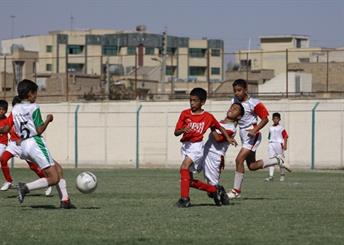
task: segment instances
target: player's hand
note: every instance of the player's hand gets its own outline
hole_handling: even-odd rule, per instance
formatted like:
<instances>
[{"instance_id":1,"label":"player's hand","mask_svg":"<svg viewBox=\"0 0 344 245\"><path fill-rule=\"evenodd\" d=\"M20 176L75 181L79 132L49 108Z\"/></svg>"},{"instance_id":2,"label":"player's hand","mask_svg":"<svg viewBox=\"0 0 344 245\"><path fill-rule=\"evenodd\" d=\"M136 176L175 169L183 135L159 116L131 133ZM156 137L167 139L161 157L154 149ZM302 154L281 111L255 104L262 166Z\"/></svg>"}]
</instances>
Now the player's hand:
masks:
<instances>
[{"instance_id":1,"label":"player's hand","mask_svg":"<svg viewBox=\"0 0 344 245\"><path fill-rule=\"evenodd\" d=\"M46 119L48 123L49 122L52 122L53 120L53 115L52 114L48 114Z\"/></svg>"},{"instance_id":2,"label":"player's hand","mask_svg":"<svg viewBox=\"0 0 344 245\"><path fill-rule=\"evenodd\" d=\"M249 136L251 137L255 137L257 133L254 129L248 129L247 131Z\"/></svg>"},{"instance_id":3,"label":"player's hand","mask_svg":"<svg viewBox=\"0 0 344 245\"><path fill-rule=\"evenodd\" d=\"M183 129L184 133L189 133L191 131L191 127L189 125L187 126Z\"/></svg>"},{"instance_id":4,"label":"player's hand","mask_svg":"<svg viewBox=\"0 0 344 245\"><path fill-rule=\"evenodd\" d=\"M15 141L17 146L20 146L22 141L22 139L18 139Z\"/></svg>"},{"instance_id":5,"label":"player's hand","mask_svg":"<svg viewBox=\"0 0 344 245\"><path fill-rule=\"evenodd\" d=\"M283 145L283 150L286 151L287 149L287 145Z\"/></svg>"},{"instance_id":6,"label":"player's hand","mask_svg":"<svg viewBox=\"0 0 344 245\"><path fill-rule=\"evenodd\" d=\"M225 162L223 157L221 157L221 160L219 168L220 166L220 173L224 170L225 166Z\"/></svg>"},{"instance_id":7,"label":"player's hand","mask_svg":"<svg viewBox=\"0 0 344 245\"><path fill-rule=\"evenodd\" d=\"M228 141L230 145L231 144L235 146L235 147L239 144L237 142L234 138L230 138L230 141Z\"/></svg>"}]
</instances>

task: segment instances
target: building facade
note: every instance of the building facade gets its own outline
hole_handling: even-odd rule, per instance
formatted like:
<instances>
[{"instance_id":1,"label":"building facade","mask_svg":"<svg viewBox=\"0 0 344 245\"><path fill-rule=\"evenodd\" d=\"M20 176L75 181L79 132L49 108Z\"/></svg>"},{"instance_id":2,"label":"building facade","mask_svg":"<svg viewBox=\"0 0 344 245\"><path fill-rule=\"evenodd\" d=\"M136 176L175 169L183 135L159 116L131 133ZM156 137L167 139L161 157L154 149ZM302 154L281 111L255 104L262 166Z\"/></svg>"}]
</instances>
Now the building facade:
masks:
<instances>
[{"instance_id":1,"label":"building facade","mask_svg":"<svg viewBox=\"0 0 344 245\"><path fill-rule=\"evenodd\" d=\"M111 30L92 29L81 31L60 31L50 32L46 35L28 36L7 40L1 41L2 53L4 54L9 53L13 44L24 46L25 50L38 52L37 69L37 73L43 74L64 73L79 73L93 75L106 75L108 72L110 75L123 76L132 73L132 71L140 67L157 67L160 72L160 82L177 81L187 82L194 81L202 81L215 82L222 81L224 77L224 45L222 40L214 39L209 39L195 40L188 37L182 37L172 36L165 34L155 34L146 32L145 28L139 27L136 31L130 32Z\"/></svg>"}]
</instances>

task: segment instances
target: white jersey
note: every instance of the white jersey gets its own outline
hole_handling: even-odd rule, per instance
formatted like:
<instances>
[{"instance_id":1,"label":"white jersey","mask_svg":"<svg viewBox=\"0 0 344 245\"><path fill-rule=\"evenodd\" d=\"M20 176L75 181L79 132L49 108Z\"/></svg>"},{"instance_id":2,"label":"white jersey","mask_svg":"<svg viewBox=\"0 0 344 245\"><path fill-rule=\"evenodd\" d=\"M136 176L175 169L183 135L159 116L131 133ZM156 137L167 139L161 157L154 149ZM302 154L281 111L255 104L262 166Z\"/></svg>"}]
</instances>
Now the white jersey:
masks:
<instances>
[{"instance_id":1,"label":"white jersey","mask_svg":"<svg viewBox=\"0 0 344 245\"><path fill-rule=\"evenodd\" d=\"M224 156L229 146L229 144L225 138L224 137L223 141L219 142L216 141L210 133L208 140L205 144L204 152L206 153L211 152L209 153L214 153L218 155ZM236 127L234 123L232 122L226 123L220 122L220 124L227 132L229 136L233 136L234 138L236 131ZM216 129L217 134L221 134L221 132L220 131Z\"/></svg>"},{"instance_id":2,"label":"white jersey","mask_svg":"<svg viewBox=\"0 0 344 245\"><path fill-rule=\"evenodd\" d=\"M258 99L253 98L249 97L246 101L240 101L235 97L234 97L231 102L234 103L241 103L245 110L245 113L238 123L240 129L246 129L251 127L252 126L257 124L258 120L258 116L261 118L267 117L269 113L268 112L263 103Z\"/></svg>"},{"instance_id":3,"label":"white jersey","mask_svg":"<svg viewBox=\"0 0 344 245\"><path fill-rule=\"evenodd\" d=\"M272 125L269 129L269 135L268 140L269 138L269 143L278 143L282 144L284 143L284 139L288 137L288 135L284 127L279 124L275 126Z\"/></svg>"},{"instance_id":4,"label":"white jersey","mask_svg":"<svg viewBox=\"0 0 344 245\"><path fill-rule=\"evenodd\" d=\"M13 123L14 125L15 133L23 139L27 139L35 136L38 135L36 128L37 127L41 126L43 123L39 106L35 103L32 103L24 102L15 105L12 110Z\"/></svg>"}]
</instances>

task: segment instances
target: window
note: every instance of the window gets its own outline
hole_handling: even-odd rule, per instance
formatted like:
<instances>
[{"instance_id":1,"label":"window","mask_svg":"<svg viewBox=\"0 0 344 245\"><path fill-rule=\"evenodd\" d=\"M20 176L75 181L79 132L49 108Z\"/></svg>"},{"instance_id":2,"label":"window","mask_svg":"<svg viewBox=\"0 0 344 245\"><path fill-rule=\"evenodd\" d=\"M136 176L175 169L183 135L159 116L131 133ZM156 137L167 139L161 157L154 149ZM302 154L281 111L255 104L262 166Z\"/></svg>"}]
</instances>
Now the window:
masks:
<instances>
[{"instance_id":1,"label":"window","mask_svg":"<svg viewBox=\"0 0 344 245\"><path fill-rule=\"evenodd\" d=\"M155 49L154 48L146 47L145 50L145 54L148 55L154 55L155 51Z\"/></svg>"},{"instance_id":2,"label":"window","mask_svg":"<svg viewBox=\"0 0 344 245\"><path fill-rule=\"evenodd\" d=\"M176 48L167 48L167 54L170 55L175 55L175 54L177 50Z\"/></svg>"},{"instance_id":3,"label":"window","mask_svg":"<svg viewBox=\"0 0 344 245\"><path fill-rule=\"evenodd\" d=\"M80 45L68 45L68 54L81 54L83 51L84 46Z\"/></svg>"},{"instance_id":4,"label":"window","mask_svg":"<svg viewBox=\"0 0 344 245\"><path fill-rule=\"evenodd\" d=\"M52 71L52 64L46 64L46 71Z\"/></svg>"},{"instance_id":5,"label":"window","mask_svg":"<svg viewBox=\"0 0 344 245\"><path fill-rule=\"evenodd\" d=\"M47 53L51 53L52 51L52 45L46 45L46 51Z\"/></svg>"},{"instance_id":6,"label":"window","mask_svg":"<svg viewBox=\"0 0 344 245\"><path fill-rule=\"evenodd\" d=\"M296 39L296 48L301 48L302 45L300 44L302 44L301 39Z\"/></svg>"},{"instance_id":7,"label":"window","mask_svg":"<svg viewBox=\"0 0 344 245\"><path fill-rule=\"evenodd\" d=\"M127 47L127 55L135 55L136 53L136 47Z\"/></svg>"},{"instance_id":8,"label":"window","mask_svg":"<svg viewBox=\"0 0 344 245\"><path fill-rule=\"evenodd\" d=\"M78 63L69 63L68 66L68 71L71 72L83 72L84 64Z\"/></svg>"},{"instance_id":9,"label":"window","mask_svg":"<svg viewBox=\"0 0 344 245\"><path fill-rule=\"evenodd\" d=\"M211 70L211 74L214 75L220 75L220 68L216 67L212 67Z\"/></svg>"},{"instance_id":10,"label":"window","mask_svg":"<svg viewBox=\"0 0 344 245\"><path fill-rule=\"evenodd\" d=\"M211 49L211 56L220 56L221 52L221 50L219 49Z\"/></svg>"},{"instance_id":11,"label":"window","mask_svg":"<svg viewBox=\"0 0 344 245\"><path fill-rule=\"evenodd\" d=\"M248 70L246 69L250 70L251 68L251 60L240 60L240 68L243 69Z\"/></svg>"},{"instance_id":12,"label":"window","mask_svg":"<svg viewBox=\"0 0 344 245\"><path fill-rule=\"evenodd\" d=\"M175 72L176 67L174 66L166 66L166 74L165 72L166 75L173 76Z\"/></svg>"},{"instance_id":13,"label":"window","mask_svg":"<svg viewBox=\"0 0 344 245\"><path fill-rule=\"evenodd\" d=\"M201 58L201 57L205 57L206 51L206 49L195 48L191 48L190 47L189 52L190 57Z\"/></svg>"},{"instance_id":14,"label":"window","mask_svg":"<svg viewBox=\"0 0 344 245\"><path fill-rule=\"evenodd\" d=\"M102 54L105 56L114 56L118 55L118 51L117 46L103 46L102 50Z\"/></svg>"},{"instance_id":15,"label":"window","mask_svg":"<svg viewBox=\"0 0 344 245\"><path fill-rule=\"evenodd\" d=\"M192 76L204 76L206 71L206 67L189 67L189 75Z\"/></svg>"},{"instance_id":16,"label":"window","mask_svg":"<svg viewBox=\"0 0 344 245\"><path fill-rule=\"evenodd\" d=\"M295 78L295 92L301 92L301 79L300 75L296 75Z\"/></svg>"}]
</instances>

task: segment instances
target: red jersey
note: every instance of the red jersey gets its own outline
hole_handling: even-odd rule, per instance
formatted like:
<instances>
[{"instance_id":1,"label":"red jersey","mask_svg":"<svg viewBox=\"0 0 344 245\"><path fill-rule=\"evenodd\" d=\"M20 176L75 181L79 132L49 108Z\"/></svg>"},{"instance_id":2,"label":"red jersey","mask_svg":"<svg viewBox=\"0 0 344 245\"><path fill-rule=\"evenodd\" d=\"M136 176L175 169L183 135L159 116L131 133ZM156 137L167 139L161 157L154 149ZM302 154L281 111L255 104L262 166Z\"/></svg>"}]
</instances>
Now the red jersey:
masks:
<instances>
[{"instance_id":1,"label":"red jersey","mask_svg":"<svg viewBox=\"0 0 344 245\"><path fill-rule=\"evenodd\" d=\"M176 125L176 126L175 130L179 130L187 126L191 129L190 132L184 133L180 141L183 142L188 142L186 141L194 142L198 142L203 140L203 136L207 129L212 128L220 129L221 127L219 123L212 114L208 113L209 112L204 111L200 114L193 114L191 110L192 109L187 109L183 111L182 112Z\"/></svg>"},{"instance_id":2,"label":"red jersey","mask_svg":"<svg viewBox=\"0 0 344 245\"><path fill-rule=\"evenodd\" d=\"M7 145L8 141L8 137L7 133L5 134L0 134L0 144L4 144ZM1 119L0 120L0 128L2 128L6 126L7 124L8 126L8 121L6 116L5 118Z\"/></svg>"}]
</instances>

